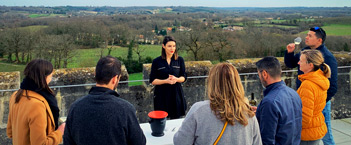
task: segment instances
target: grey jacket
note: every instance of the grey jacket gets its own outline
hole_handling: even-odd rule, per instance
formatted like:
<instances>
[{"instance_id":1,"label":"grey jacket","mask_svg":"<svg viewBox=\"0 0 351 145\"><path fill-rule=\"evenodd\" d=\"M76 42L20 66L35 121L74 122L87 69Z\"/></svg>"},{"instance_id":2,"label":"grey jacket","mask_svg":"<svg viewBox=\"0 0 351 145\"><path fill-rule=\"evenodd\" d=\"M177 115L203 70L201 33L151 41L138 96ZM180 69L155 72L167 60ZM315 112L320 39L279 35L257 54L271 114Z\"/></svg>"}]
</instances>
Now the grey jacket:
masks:
<instances>
[{"instance_id":1,"label":"grey jacket","mask_svg":"<svg viewBox=\"0 0 351 145\"><path fill-rule=\"evenodd\" d=\"M205 101L197 102L191 108L178 131L174 136L173 140L175 145L193 145L191 144L200 145L212 145L215 141L219 135L223 127L224 123L217 118L212 111L208 100ZM220 145L233 144L244 145L262 145L259 127L256 117L251 117L253 118L249 118L249 122L247 126L242 126L239 122L235 122L234 126L228 124L226 129L222 137L218 143Z\"/></svg>"}]
</instances>

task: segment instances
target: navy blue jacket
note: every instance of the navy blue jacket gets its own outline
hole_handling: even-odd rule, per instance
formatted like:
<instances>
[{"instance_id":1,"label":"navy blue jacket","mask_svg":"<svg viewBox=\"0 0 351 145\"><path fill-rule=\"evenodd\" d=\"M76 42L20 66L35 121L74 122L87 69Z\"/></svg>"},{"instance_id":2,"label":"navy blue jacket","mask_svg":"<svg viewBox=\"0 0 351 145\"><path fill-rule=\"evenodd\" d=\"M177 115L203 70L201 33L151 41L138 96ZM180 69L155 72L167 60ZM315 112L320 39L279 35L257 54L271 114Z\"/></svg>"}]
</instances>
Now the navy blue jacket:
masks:
<instances>
[{"instance_id":1,"label":"navy blue jacket","mask_svg":"<svg viewBox=\"0 0 351 145\"><path fill-rule=\"evenodd\" d=\"M259 124L262 141L263 145L299 145L301 140L302 118L302 103L300 98L296 91L286 86L284 82L282 81L269 85L264 91L264 97L260 103L257 108L256 116Z\"/></svg>"},{"instance_id":2,"label":"navy blue jacket","mask_svg":"<svg viewBox=\"0 0 351 145\"><path fill-rule=\"evenodd\" d=\"M331 70L331 78L329 78L330 83L330 87L327 92L327 102L336 94L337 90L337 72L338 74L337 66L337 62L335 58L331 52L327 49L323 43L322 45L317 48L323 55L325 63L328 64ZM303 73L299 68L298 62L300 58L300 52L294 55L294 53L287 53L287 51L286 50L284 58L284 62L287 67L292 68L298 67L298 75L303 74ZM300 88L301 82L297 77L296 82L296 89ZM302 51L304 50L311 49L310 47L306 47L302 49Z\"/></svg>"},{"instance_id":3,"label":"navy blue jacket","mask_svg":"<svg viewBox=\"0 0 351 145\"><path fill-rule=\"evenodd\" d=\"M118 93L107 88L101 87L94 87L89 91L89 95L82 97L72 104L66 122L65 132L63 137L64 145L146 145L146 140L144 134L140 127L135 114L136 110L130 103L118 97Z\"/></svg>"}]
</instances>

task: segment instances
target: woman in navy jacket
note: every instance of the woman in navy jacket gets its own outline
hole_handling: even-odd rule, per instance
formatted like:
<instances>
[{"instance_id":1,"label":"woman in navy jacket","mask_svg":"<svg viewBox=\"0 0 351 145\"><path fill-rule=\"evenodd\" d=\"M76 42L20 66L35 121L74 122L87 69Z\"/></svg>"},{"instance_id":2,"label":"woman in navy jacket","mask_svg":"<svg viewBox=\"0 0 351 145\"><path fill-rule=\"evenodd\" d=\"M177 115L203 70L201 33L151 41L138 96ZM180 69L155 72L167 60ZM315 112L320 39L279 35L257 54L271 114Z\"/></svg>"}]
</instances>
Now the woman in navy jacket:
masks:
<instances>
[{"instance_id":1,"label":"woman in navy jacket","mask_svg":"<svg viewBox=\"0 0 351 145\"><path fill-rule=\"evenodd\" d=\"M154 110L159 110L166 111L171 119L175 119L179 118L184 115L187 108L181 84L185 81L187 77L186 78L184 59L178 55L176 48L176 42L174 38L170 36L165 36L162 46L162 51L161 56L154 59L152 64L150 78L149 80L152 85L155 85L154 96Z\"/></svg>"}]
</instances>

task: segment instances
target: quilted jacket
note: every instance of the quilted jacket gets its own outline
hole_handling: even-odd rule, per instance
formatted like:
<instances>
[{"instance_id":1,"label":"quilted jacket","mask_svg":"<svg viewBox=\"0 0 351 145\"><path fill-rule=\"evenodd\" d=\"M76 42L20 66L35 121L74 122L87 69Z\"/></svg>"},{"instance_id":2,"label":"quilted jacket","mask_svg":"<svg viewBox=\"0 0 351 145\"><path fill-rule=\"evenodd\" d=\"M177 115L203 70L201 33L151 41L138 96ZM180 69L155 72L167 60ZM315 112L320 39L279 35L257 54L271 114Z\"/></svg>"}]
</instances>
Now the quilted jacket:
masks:
<instances>
[{"instance_id":1,"label":"quilted jacket","mask_svg":"<svg viewBox=\"0 0 351 145\"><path fill-rule=\"evenodd\" d=\"M327 133L327 129L322 112L326 104L327 92L330 85L329 80L325 77L323 72L319 68L319 70L300 75L298 77L301 82L302 82L300 87L297 91L301 98L302 102L302 125L301 140L306 141L311 141L315 140L320 139Z\"/></svg>"}]
</instances>

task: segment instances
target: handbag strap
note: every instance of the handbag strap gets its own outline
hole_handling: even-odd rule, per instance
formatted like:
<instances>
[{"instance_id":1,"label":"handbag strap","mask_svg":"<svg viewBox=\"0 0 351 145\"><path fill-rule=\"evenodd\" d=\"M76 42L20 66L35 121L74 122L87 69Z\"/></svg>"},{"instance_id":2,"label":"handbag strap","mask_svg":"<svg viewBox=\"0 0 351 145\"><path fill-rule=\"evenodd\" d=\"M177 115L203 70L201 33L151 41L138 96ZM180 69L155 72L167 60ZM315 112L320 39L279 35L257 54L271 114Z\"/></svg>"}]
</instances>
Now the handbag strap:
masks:
<instances>
[{"instance_id":1,"label":"handbag strap","mask_svg":"<svg viewBox=\"0 0 351 145\"><path fill-rule=\"evenodd\" d=\"M217 145L217 144L221 138L225 130L228 123L227 121L226 121L223 127L221 132L217 138L213 145Z\"/></svg>"}]
</instances>

